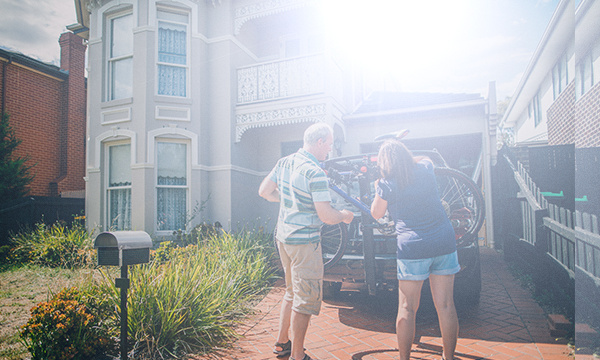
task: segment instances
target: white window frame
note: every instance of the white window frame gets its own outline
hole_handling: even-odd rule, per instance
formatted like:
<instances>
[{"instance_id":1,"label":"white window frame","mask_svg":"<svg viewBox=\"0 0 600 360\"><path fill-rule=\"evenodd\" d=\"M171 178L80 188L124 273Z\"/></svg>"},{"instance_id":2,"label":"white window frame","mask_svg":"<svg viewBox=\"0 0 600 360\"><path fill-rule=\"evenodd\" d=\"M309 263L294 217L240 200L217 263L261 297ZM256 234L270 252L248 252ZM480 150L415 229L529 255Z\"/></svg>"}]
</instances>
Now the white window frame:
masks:
<instances>
[{"instance_id":1,"label":"white window frame","mask_svg":"<svg viewBox=\"0 0 600 360\"><path fill-rule=\"evenodd\" d=\"M190 98L190 61L191 39L191 30L190 23L192 22L190 11L174 7L158 6L156 9L156 24L157 28L156 37L156 94L159 96L163 96L177 98ZM170 23L179 26L185 26L186 30L186 61L185 65L163 62L159 61L159 31L161 22ZM159 94L160 86L159 67L161 66L176 67L185 69L185 96L163 94ZM173 20L159 19L159 12L169 12L178 15L183 15L187 17L187 22L184 23Z\"/></svg>"},{"instance_id":2,"label":"white window frame","mask_svg":"<svg viewBox=\"0 0 600 360\"><path fill-rule=\"evenodd\" d=\"M120 11L108 14L105 17L105 32L106 43L104 53L105 51L105 97L106 101L110 101L122 99L131 98L133 90L133 45L130 53L112 57L111 51L113 42L113 20L127 16L131 16L132 22L132 38L133 36L133 29L135 26L135 20L134 13L131 8L128 8ZM113 67L116 62L126 60L131 58L132 64L132 72L130 82L131 93L123 97L116 97L113 87Z\"/></svg>"},{"instance_id":3,"label":"white window frame","mask_svg":"<svg viewBox=\"0 0 600 360\"><path fill-rule=\"evenodd\" d=\"M156 166L155 167L154 178L155 190L154 194L156 201L156 205L154 213L154 223L155 230L158 235L172 235L174 231L180 230L187 231L187 229L172 229L160 230L158 224L158 189L163 188L172 188L185 189L186 191L185 199L186 203L185 209L186 217L186 223L188 221L187 217L191 212L190 180L191 180L191 146L190 141L183 139L156 137L155 140L155 152L154 157ZM171 143L184 144L186 147L186 160L185 164L186 168L186 185L158 185L158 172L160 165L159 160L158 162L159 143ZM184 226L189 225L185 223Z\"/></svg>"},{"instance_id":4,"label":"white window frame","mask_svg":"<svg viewBox=\"0 0 600 360\"><path fill-rule=\"evenodd\" d=\"M318 34L312 33L307 34L297 34L282 36L280 38L280 58L285 59L290 58L303 57L321 53L325 50L324 40ZM296 42L298 48L296 53L288 55L289 45Z\"/></svg>"},{"instance_id":5,"label":"white window frame","mask_svg":"<svg viewBox=\"0 0 600 360\"><path fill-rule=\"evenodd\" d=\"M566 88L568 86L569 80L567 56L565 52L559 59L555 65L552 71L553 95L553 99L556 100L559 96Z\"/></svg>"},{"instance_id":6,"label":"white window frame","mask_svg":"<svg viewBox=\"0 0 600 360\"><path fill-rule=\"evenodd\" d=\"M108 143L105 143L104 150L104 156L105 162L104 166L105 170L104 182L105 184L104 189L105 209L105 219L104 224L106 230L112 229L113 224L113 220L111 217L111 211L110 192L116 190L121 190L128 189L130 192L130 202L129 207L132 207L131 197L132 187L132 178L129 185L116 186L112 187L110 185L110 167L111 163L110 152L110 148L115 146L130 145L130 153L128 158L131 171L131 159L132 143L128 140L121 140ZM129 227L121 228L117 228L117 230L131 230L132 223L131 214L132 210L130 210L129 219Z\"/></svg>"},{"instance_id":7,"label":"white window frame","mask_svg":"<svg viewBox=\"0 0 600 360\"><path fill-rule=\"evenodd\" d=\"M591 51L583 57L579 64L578 74L580 81L579 91L580 97L584 95L593 87L594 83L594 73L593 68L594 68L592 52ZM589 73L589 76L586 80L586 77Z\"/></svg>"},{"instance_id":8,"label":"white window frame","mask_svg":"<svg viewBox=\"0 0 600 360\"><path fill-rule=\"evenodd\" d=\"M542 123L542 115L541 100L540 98L541 96L539 92L534 96L533 101L533 106L534 124L536 128L540 123Z\"/></svg>"}]
</instances>

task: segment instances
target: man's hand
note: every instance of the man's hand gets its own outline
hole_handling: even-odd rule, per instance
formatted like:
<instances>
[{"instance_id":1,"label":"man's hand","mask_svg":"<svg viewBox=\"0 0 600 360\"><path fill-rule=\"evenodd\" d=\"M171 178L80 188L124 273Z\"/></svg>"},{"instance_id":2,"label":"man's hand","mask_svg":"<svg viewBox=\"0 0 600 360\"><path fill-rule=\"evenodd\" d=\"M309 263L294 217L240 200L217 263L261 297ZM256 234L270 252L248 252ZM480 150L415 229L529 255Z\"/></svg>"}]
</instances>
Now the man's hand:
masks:
<instances>
[{"instance_id":1,"label":"man's hand","mask_svg":"<svg viewBox=\"0 0 600 360\"><path fill-rule=\"evenodd\" d=\"M342 220L344 223L349 224L353 221L354 215L354 213L348 210L344 209L340 212L343 214L344 218L344 220Z\"/></svg>"},{"instance_id":2,"label":"man's hand","mask_svg":"<svg viewBox=\"0 0 600 360\"><path fill-rule=\"evenodd\" d=\"M353 213L345 209L340 211L332 207L330 202L314 202L316 211L321 221L325 223L330 225L334 225L339 223L344 222L348 224L352 221L354 216Z\"/></svg>"},{"instance_id":3,"label":"man's hand","mask_svg":"<svg viewBox=\"0 0 600 360\"><path fill-rule=\"evenodd\" d=\"M279 202L280 198L278 188L276 183L269 179L268 175L262 182L259 188L259 196L260 196L271 202Z\"/></svg>"}]
</instances>

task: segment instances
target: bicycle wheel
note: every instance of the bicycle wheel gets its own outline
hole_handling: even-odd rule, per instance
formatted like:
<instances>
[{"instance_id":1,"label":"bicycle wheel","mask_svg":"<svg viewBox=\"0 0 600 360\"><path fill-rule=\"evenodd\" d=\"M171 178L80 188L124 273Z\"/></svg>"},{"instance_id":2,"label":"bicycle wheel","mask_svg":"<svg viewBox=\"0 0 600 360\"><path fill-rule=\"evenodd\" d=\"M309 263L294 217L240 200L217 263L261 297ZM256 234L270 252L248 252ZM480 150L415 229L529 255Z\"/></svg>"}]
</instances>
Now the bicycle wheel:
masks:
<instances>
[{"instance_id":1,"label":"bicycle wheel","mask_svg":"<svg viewBox=\"0 0 600 360\"><path fill-rule=\"evenodd\" d=\"M482 193L478 186L462 172L449 168L435 168L435 173L438 184L439 194L443 205L455 231L457 245L459 246L468 244L478 240L478 233L483 224L485 213L484 201Z\"/></svg>"},{"instance_id":2,"label":"bicycle wheel","mask_svg":"<svg viewBox=\"0 0 600 360\"><path fill-rule=\"evenodd\" d=\"M348 236L347 229L347 225L343 223L333 225L324 224L321 228L321 243L324 269L327 270L337 263L337 262L343 255L346 247Z\"/></svg>"}]
</instances>

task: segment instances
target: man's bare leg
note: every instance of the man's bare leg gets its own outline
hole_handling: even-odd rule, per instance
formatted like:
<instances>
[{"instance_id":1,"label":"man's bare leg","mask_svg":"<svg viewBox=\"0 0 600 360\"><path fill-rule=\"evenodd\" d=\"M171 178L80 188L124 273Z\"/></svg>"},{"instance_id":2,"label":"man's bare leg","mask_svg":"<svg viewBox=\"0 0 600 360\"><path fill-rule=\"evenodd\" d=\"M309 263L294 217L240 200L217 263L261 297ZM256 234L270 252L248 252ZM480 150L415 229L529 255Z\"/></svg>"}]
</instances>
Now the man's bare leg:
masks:
<instances>
[{"instance_id":1,"label":"man's bare leg","mask_svg":"<svg viewBox=\"0 0 600 360\"><path fill-rule=\"evenodd\" d=\"M305 314L297 312L292 310L291 319L291 326L292 348L291 357L296 360L301 360L304 356L304 343L306 334L310 320L311 316L310 314Z\"/></svg>"},{"instance_id":2,"label":"man's bare leg","mask_svg":"<svg viewBox=\"0 0 600 360\"><path fill-rule=\"evenodd\" d=\"M287 300L283 299L281 305L279 321L279 330L277 340L278 343L285 343L290 340L289 335L290 326L292 309L292 302Z\"/></svg>"}]
</instances>

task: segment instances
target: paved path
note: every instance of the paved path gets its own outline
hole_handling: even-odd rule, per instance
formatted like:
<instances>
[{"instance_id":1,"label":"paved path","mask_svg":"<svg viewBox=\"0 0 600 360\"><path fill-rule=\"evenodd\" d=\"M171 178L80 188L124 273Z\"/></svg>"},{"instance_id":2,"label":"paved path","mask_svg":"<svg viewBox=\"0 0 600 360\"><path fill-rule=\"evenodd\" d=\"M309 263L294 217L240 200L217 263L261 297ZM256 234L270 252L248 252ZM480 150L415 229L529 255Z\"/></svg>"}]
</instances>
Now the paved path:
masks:
<instances>
[{"instance_id":1,"label":"paved path","mask_svg":"<svg viewBox=\"0 0 600 360\"><path fill-rule=\"evenodd\" d=\"M523 289L508 271L501 254L491 249L483 248L481 252L482 262L482 294L479 308L459 309L460 330L456 356L460 360L491 359L542 359L547 360L574 359L565 341L557 340L551 337L546 317L543 311L532 299L528 291ZM312 318L306 343L307 352L315 359L373 360L378 359L397 359L395 332L396 301L395 296L372 298L356 293L343 291L336 301L324 301L321 315ZM231 348L201 359L277 359L271 350L277 331L278 316L283 289L278 285L256 306L256 314L241 327L242 338ZM441 359L441 340L435 312L431 304L424 303L417 316L417 335L413 346L412 359Z\"/></svg>"}]
</instances>

